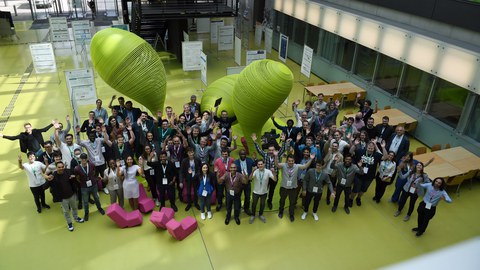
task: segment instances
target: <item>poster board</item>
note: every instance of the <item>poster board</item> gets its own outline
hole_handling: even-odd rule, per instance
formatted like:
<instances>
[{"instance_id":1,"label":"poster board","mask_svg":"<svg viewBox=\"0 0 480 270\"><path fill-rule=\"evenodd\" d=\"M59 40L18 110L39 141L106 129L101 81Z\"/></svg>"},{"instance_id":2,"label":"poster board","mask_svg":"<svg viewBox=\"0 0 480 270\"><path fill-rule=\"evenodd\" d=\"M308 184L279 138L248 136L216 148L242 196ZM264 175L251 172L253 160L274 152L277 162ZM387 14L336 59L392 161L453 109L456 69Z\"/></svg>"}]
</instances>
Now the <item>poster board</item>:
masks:
<instances>
[{"instance_id":1,"label":"poster board","mask_svg":"<svg viewBox=\"0 0 480 270\"><path fill-rule=\"evenodd\" d=\"M209 33L210 31L210 19L208 18L198 18L196 19L197 27L197 33Z\"/></svg>"},{"instance_id":2,"label":"poster board","mask_svg":"<svg viewBox=\"0 0 480 270\"><path fill-rule=\"evenodd\" d=\"M279 45L279 59L285 63L286 63L288 47L288 36L284 35L285 34L280 34Z\"/></svg>"},{"instance_id":3,"label":"poster board","mask_svg":"<svg viewBox=\"0 0 480 270\"><path fill-rule=\"evenodd\" d=\"M86 105L95 104L97 98L94 78L94 74L92 69L78 69L76 70L69 70L65 71L65 75L66 81L67 86L71 100L75 101L76 105Z\"/></svg>"},{"instance_id":4,"label":"poster board","mask_svg":"<svg viewBox=\"0 0 480 270\"><path fill-rule=\"evenodd\" d=\"M218 27L225 25L223 20L211 20L210 23L210 42L213 44L217 44L218 42Z\"/></svg>"},{"instance_id":5,"label":"poster board","mask_svg":"<svg viewBox=\"0 0 480 270\"><path fill-rule=\"evenodd\" d=\"M235 36L235 53L234 51L235 57L235 63L238 63L236 64L241 65L241 46L242 40L239 38Z\"/></svg>"},{"instance_id":6,"label":"poster board","mask_svg":"<svg viewBox=\"0 0 480 270\"><path fill-rule=\"evenodd\" d=\"M269 28L265 28L265 49L270 55L272 52L272 46L273 34L273 30Z\"/></svg>"},{"instance_id":7,"label":"poster board","mask_svg":"<svg viewBox=\"0 0 480 270\"><path fill-rule=\"evenodd\" d=\"M234 27L232 26L219 26L218 29L218 50L221 51L230 50L234 49Z\"/></svg>"},{"instance_id":8,"label":"poster board","mask_svg":"<svg viewBox=\"0 0 480 270\"><path fill-rule=\"evenodd\" d=\"M301 69L301 73L307 77L308 78L310 78L311 68L313 56L313 49L309 47L306 45L304 45L304 49L302 58Z\"/></svg>"},{"instance_id":9,"label":"poster board","mask_svg":"<svg viewBox=\"0 0 480 270\"><path fill-rule=\"evenodd\" d=\"M207 86L207 56L205 53L201 52L200 56L201 74L201 79L204 85Z\"/></svg>"},{"instance_id":10,"label":"poster board","mask_svg":"<svg viewBox=\"0 0 480 270\"><path fill-rule=\"evenodd\" d=\"M258 60L261 60L266 59L266 51L264 50L250 50L246 52L246 63L247 67L251 62Z\"/></svg>"},{"instance_id":11,"label":"poster board","mask_svg":"<svg viewBox=\"0 0 480 270\"><path fill-rule=\"evenodd\" d=\"M84 44L90 44L92 37L90 22L89 20L78 20L76 21L72 21L72 27L75 44L79 45Z\"/></svg>"},{"instance_id":12,"label":"poster board","mask_svg":"<svg viewBox=\"0 0 480 270\"><path fill-rule=\"evenodd\" d=\"M203 49L203 45L202 41L191 41L187 42L182 42L182 66L184 71L188 71L201 70L200 56Z\"/></svg>"},{"instance_id":13,"label":"poster board","mask_svg":"<svg viewBox=\"0 0 480 270\"><path fill-rule=\"evenodd\" d=\"M50 43L39 43L35 44L29 44L33 64L36 74L47 73L52 73L57 71L56 62L52 44Z\"/></svg>"},{"instance_id":14,"label":"poster board","mask_svg":"<svg viewBox=\"0 0 480 270\"><path fill-rule=\"evenodd\" d=\"M67 19L66 17L49 17L49 21L51 40L53 42L62 42L69 41L70 39L68 28Z\"/></svg>"}]
</instances>

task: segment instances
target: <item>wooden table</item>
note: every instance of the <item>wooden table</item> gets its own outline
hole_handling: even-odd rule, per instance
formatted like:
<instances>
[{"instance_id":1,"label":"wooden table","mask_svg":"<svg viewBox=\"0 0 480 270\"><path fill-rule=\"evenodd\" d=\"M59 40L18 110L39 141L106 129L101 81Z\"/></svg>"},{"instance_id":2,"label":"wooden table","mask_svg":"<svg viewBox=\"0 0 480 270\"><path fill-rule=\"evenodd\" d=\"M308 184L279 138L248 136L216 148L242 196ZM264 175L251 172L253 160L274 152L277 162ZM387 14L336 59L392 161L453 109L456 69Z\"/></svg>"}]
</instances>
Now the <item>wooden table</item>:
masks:
<instances>
[{"instance_id":1,"label":"wooden table","mask_svg":"<svg viewBox=\"0 0 480 270\"><path fill-rule=\"evenodd\" d=\"M403 112L398 109L389 109L385 110L378 110L377 113L371 115L373 119L374 117L375 125L378 124L382 123L382 119L385 115L389 117L389 124L394 127L402 123L411 124L415 122L417 122L417 120ZM355 117L355 114L349 114L344 116L345 118L346 119L350 117Z\"/></svg>"},{"instance_id":2,"label":"wooden table","mask_svg":"<svg viewBox=\"0 0 480 270\"><path fill-rule=\"evenodd\" d=\"M304 88L303 101L307 92L312 95L316 96L321 93L323 94L325 98L329 98L335 96L333 95L339 93L345 96L352 93L361 93L360 99L364 99L366 95L366 90L350 82L346 82L348 83L343 83L329 84L312 86L308 86Z\"/></svg>"},{"instance_id":3,"label":"wooden table","mask_svg":"<svg viewBox=\"0 0 480 270\"><path fill-rule=\"evenodd\" d=\"M480 170L480 157L479 157L462 147L453 147L455 148L446 149L419 155L415 155L414 158L415 159L425 163L432 158L436 158L430 165L425 168L425 172L428 174L430 179L433 179L437 177L444 177L446 181L448 177L456 176L467 173L472 170Z\"/></svg>"}]
</instances>

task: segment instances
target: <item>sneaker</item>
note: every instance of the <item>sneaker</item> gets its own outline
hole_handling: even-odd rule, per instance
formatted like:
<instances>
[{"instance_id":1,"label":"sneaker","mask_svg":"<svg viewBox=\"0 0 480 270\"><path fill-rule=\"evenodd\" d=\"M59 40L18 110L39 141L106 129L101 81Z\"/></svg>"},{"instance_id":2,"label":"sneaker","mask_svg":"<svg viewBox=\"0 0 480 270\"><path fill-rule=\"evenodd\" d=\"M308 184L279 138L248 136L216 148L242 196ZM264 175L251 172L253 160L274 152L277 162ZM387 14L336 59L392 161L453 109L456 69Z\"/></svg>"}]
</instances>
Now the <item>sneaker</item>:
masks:
<instances>
[{"instance_id":1,"label":"sneaker","mask_svg":"<svg viewBox=\"0 0 480 270\"><path fill-rule=\"evenodd\" d=\"M210 219L212 219L212 212L210 211L207 212L207 217Z\"/></svg>"},{"instance_id":2,"label":"sneaker","mask_svg":"<svg viewBox=\"0 0 480 270\"><path fill-rule=\"evenodd\" d=\"M99 211L101 215L105 215L105 211L101 208L97 210Z\"/></svg>"},{"instance_id":3,"label":"sneaker","mask_svg":"<svg viewBox=\"0 0 480 270\"><path fill-rule=\"evenodd\" d=\"M410 218L410 215L406 215L403 220L403 221L407 222Z\"/></svg>"},{"instance_id":4,"label":"sneaker","mask_svg":"<svg viewBox=\"0 0 480 270\"><path fill-rule=\"evenodd\" d=\"M76 220L75 221L78 223L83 223L84 221L82 218L78 217L74 219Z\"/></svg>"},{"instance_id":5,"label":"sneaker","mask_svg":"<svg viewBox=\"0 0 480 270\"><path fill-rule=\"evenodd\" d=\"M258 217L260 218L259 219L264 223L266 223L266 218L262 215Z\"/></svg>"},{"instance_id":6,"label":"sneaker","mask_svg":"<svg viewBox=\"0 0 480 270\"><path fill-rule=\"evenodd\" d=\"M153 200L155 201L155 204L157 207L160 206L160 201L159 203L158 199Z\"/></svg>"},{"instance_id":7,"label":"sneaker","mask_svg":"<svg viewBox=\"0 0 480 270\"><path fill-rule=\"evenodd\" d=\"M337 206L333 206L331 210L333 213L336 212L337 208Z\"/></svg>"},{"instance_id":8,"label":"sneaker","mask_svg":"<svg viewBox=\"0 0 480 270\"><path fill-rule=\"evenodd\" d=\"M294 222L295 218L294 219L294 215L290 215L290 221L293 222Z\"/></svg>"},{"instance_id":9,"label":"sneaker","mask_svg":"<svg viewBox=\"0 0 480 270\"><path fill-rule=\"evenodd\" d=\"M361 204L361 199L357 197L356 200L356 202L357 206L361 206L362 202Z\"/></svg>"},{"instance_id":10,"label":"sneaker","mask_svg":"<svg viewBox=\"0 0 480 270\"><path fill-rule=\"evenodd\" d=\"M283 217L283 213L281 212L280 213L279 211L278 216L281 220Z\"/></svg>"},{"instance_id":11,"label":"sneaker","mask_svg":"<svg viewBox=\"0 0 480 270\"><path fill-rule=\"evenodd\" d=\"M301 217L302 220L305 220L307 215L307 212L304 212Z\"/></svg>"},{"instance_id":12,"label":"sneaker","mask_svg":"<svg viewBox=\"0 0 480 270\"><path fill-rule=\"evenodd\" d=\"M254 222L255 216L250 216L249 223L250 224L252 224Z\"/></svg>"},{"instance_id":13,"label":"sneaker","mask_svg":"<svg viewBox=\"0 0 480 270\"><path fill-rule=\"evenodd\" d=\"M394 214L394 217L398 217L399 216L401 212L397 210Z\"/></svg>"},{"instance_id":14,"label":"sneaker","mask_svg":"<svg viewBox=\"0 0 480 270\"><path fill-rule=\"evenodd\" d=\"M318 221L319 219L318 215L315 213L313 213L313 217L315 221Z\"/></svg>"},{"instance_id":15,"label":"sneaker","mask_svg":"<svg viewBox=\"0 0 480 270\"><path fill-rule=\"evenodd\" d=\"M103 190L106 195L110 194L109 193L109 190L106 188L103 189Z\"/></svg>"},{"instance_id":16,"label":"sneaker","mask_svg":"<svg viewBox=\"0 0 480 270\"><path fill-rule=\"evenodd\" d=\"M68 229L71 233L74 229L74 228L72 223L68 223Z\"/></svg>"},{"instance_id":17,"label":"sneaker","mask_svg":"<svg viewBox=\"0 0 480 270\"><path fill-rule=\"evenodd\" d=\"M350 214L350 211L348 207L345 207L344 209L346 213L346 214Z\"/></svg>"},{"instance_id":18,"label":"sneaker","mask_svg":"<svg viewBox=\"0 0 480 270\"><path fill-rule=\"evenodd\" d=\"M205 213L202 212L201 215L201 219L204 220L206 219Z\"/></svg>"},{"instance_id":19,"label":"sneaker","mask_svg":"<svg viewBox=\"0 0 480 270\"><path fill-rule=\"evenodd\" d=\"M46 204L42 205L42 208L50 209L50 206Z\"/></svg>"}]
</instances>

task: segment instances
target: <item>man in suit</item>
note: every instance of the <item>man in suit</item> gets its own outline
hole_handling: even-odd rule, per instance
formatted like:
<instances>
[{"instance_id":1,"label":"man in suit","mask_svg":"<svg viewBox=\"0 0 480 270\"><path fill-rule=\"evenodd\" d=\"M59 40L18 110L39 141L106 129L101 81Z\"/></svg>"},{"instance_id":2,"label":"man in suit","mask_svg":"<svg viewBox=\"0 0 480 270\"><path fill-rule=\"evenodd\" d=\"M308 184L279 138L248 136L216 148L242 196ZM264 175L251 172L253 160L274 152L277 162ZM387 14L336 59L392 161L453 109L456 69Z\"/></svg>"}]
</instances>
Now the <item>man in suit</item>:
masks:
<instances>
[{"instance_id":1,"label":"man in suit","mask_svg":"<svg viewBox=\"0 0 480 270\"><path fill-rule=\"evenodd\" d=\"M239 152L239 159L235 160L234 164L235 163L237 167L237 172L241 173L245 178L250 179L250 177L252 173L255 168L255 161L249 157L247 157L246 152L243 148ZM248 180L243 184L242 193L243 191L245 197L244 200L244 205L243 205L245 213L250 216L251 215L250 206L251 187L250 180Z\"/></svg>"},{"instance_id":2,"label":"man in suit","mask_svg":"<svg viewBox=\"0 0 480 270\"><path fill-rule=\"evenodd\" d=\"M393 134L387 142L387 152L391 151L395 152L396 160L396 164L399 164L402 158L403 157L409 152L409 148L410 144L408 137L405 134L405 127L398 125L395 130L395 134ZM395 179L397 171L395 170L394 175L393 173L392 179Z\"/></svg>"},{"instance_id":3,"label":"man in suit","mask_svg":"<svg viewBox=\"0 0 480 270\"><path fill-rule=\"evenodd\" d=\"M389 125L389 118L388 116L384 116L382 119L382 123L377 125L375 127L377 135L377 142L380 143L382 142L380 141L388 141L394 132L393 128Z\"/></svg>"}]
</instances>

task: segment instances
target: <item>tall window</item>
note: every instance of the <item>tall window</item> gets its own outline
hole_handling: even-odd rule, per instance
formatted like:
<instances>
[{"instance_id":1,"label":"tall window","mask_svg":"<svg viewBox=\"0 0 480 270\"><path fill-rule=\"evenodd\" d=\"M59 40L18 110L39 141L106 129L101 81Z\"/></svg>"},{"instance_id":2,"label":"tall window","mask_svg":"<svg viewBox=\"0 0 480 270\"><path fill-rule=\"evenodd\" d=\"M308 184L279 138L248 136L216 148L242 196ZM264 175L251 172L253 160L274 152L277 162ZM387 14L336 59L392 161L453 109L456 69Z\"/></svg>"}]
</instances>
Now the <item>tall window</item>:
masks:
<instances>
[{"instance_id":1,"label":"tall window","mask_svg":"<svg viewBox=\"0 0 480 270\"><path fill-rule=\"evenodd\" d=\"M331 62L333 62L334 58L336 42L336 35L327 31L321 29L320 31L324 32L323 33L323 37L321 41L320 53L321 57L325 58Z\"/></svg>"},{"instance_id":2,"label":"tall window","mask_svg":"<svg viewBox=\"0 0 480 270\"><path fill-rule=\"evenodd\" d=\"M305 34L307 23L306 23L303 21L295 19L295 25L294 36L293 38L296 43L303 46L305 42Z\"/></svg>"},{"instance_id":3,"label":"tall window","mask_svg":"<svg viewBox=\"0 0 480 270\"><path fill-rule=\"evenodd\" d=\"M407 66L405 72L404 80L401 87L400 92L400 99L401 99L421 110L424 110L428 99L429 92L431 88L434 78L434 76L430 74L415 68L411 66Z\"/></svg>"},{"instance_id":4,"label":"tall window","mask_svg":"<svg viewBox=\"0 0 480 270\"><path fill-rule=\"evenodd\" d=\"M373 74L375 66L377 56L377 52L366 47L359 45L358 46L357 59L355 64L354 73L359 76L363 79L367 81L371 81L372 79Z\"/></svg>"},{"instance_id":5,"label":"tall window","mask_svg":"<svg viewBox=\"0 0 480 270\"><path fill-rule=\"evenodd\" d=\"M437 78L438 84L437 82L436 86L433 91L434 95L432 101L429 112L428 113L433 116L452 127L456 127L459 121L466 99L468 95L468 90L444 80Z\"/></svg>"},{"instance_id":6,"label":"tall window","mask_svg":"<svg viewBox=\"0 0 480 270\"><path fill-rule=\"evenodd\" d=\"M392 94L396 94L402 67L402 62L384 55L380 54L379 64L376 76L374 82L375 85Z\"/></svg>"},{"instance_id":7,"label":"tall window","mask_svg":"<svg viewBox=\"0 0 480 270\"><path fill-rule=\"evenodd\" d=\"M466 130L465 129L465 134L470 137L479 142L480 142L480 126L478 123L478 119L480 119L480 96L476 94L476 100L471 115L470 115Z\"/></svg>"},{"instance_id":8,"label":"tall window","mask_svg":"<svg viewBox=\"0 0 480 270\"><path fill-rule=\"evenodd\" d=\"M355 42L349 40L341 37L339 37L338 40L336 59L336 64L348 71L350 71L352 67L352 63L355 50Z\"/></svg>"},{"instance_id":9,"label":"tall window","mask_svg":"<svg viewBox=\"0 0 480 270\"><path fill-rule=\"evenodd\" d=\"M313 49L314 53L317 53L319 34L319 28L315 26L308 24L307 25L307 29L308 29L306 41L306 45Z\"/></svg>"}]
</instances>

